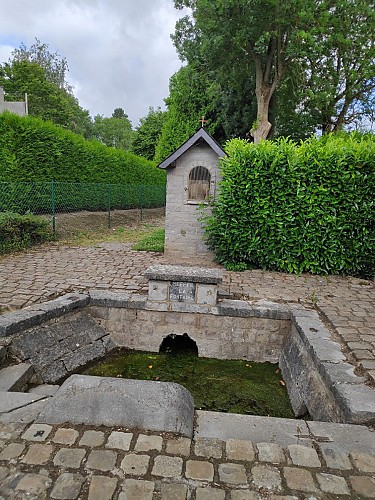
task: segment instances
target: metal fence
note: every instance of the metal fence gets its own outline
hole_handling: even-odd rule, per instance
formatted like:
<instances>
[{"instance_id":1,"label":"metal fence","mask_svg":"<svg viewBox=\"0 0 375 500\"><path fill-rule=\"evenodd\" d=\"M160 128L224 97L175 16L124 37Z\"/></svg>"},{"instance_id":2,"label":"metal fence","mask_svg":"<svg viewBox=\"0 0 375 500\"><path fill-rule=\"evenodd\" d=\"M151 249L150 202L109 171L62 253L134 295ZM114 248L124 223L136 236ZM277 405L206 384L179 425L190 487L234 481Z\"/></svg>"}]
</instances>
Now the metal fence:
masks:
<instances>
[{"instance_id":1,"label":"metal fence","mask_svg":"<svg viewBox=\"0 0 375 500\"><path fill-rule=\"evenodd\" d=\"M18 183L0 182L0 212L8 211L23 214L30 212L36 215L50 216L54 238L56 237L58 214L70 214L84 211L93 212L99 212L106 215L106 225L111 228L112 212L116 210L127 210L138 209L142 221L145 209L163 207L165 203L166 190L164 185L160 186L144 185L145 184L130 185L87 183L51 182L22 182Z\"/></svg>"}]
</instances>

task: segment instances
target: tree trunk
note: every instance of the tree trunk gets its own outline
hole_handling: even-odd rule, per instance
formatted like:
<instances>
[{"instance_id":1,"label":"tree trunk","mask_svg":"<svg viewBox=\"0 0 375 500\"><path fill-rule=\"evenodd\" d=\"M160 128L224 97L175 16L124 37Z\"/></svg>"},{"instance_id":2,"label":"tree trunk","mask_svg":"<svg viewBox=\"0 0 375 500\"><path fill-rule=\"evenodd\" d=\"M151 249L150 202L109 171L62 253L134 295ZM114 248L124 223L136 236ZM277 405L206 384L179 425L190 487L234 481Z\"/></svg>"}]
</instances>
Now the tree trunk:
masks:
<instances>
[{"instance_id":1,"label":"tree trunk","mask_svg":"<svg viewBox=\"0 0 375 500\"><path fill-rule=\"evenodd\" d=\"M269 108L270 102L273 92L273 87L263 82L256 86L257 108L257 118L256 122L250 132L254 139L254 143L257 144L262 140L266 140L272 127L272 126L268 119L269 113Z\"/></svg>"},{"instance_id":2,"label":"tree trunk","mask_svg":"<svg viewBox=\"0 0 375 500\"><path fill-rule=\"evenodd\" d=\"M353 99L350 95L346 95L345 101L343 106L333 126L333 131L334 133L338 133L343 127L345 123L345 118L347 114L350 104Z\"/></svg>"}]
</instances>

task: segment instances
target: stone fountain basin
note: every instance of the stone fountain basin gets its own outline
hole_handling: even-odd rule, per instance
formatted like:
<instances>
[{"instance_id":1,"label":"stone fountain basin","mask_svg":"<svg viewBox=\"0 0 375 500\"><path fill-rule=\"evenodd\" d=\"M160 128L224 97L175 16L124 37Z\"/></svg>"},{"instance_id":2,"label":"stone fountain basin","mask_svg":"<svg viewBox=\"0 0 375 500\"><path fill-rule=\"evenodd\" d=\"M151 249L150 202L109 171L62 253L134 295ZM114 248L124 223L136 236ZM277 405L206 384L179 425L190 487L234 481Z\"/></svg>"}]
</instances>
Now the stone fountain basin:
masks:
<instances>
[{"instance_id":1,"label":"stone fountain basin","mask_svg":"<svg viewBox=\"0 0 375 500\"><path fill-rule=\"evenodd\" d=\"M94 291L88 294L69 294L54 300L0 316L0 337L7 337L8 351L22 361L27 361L33 364L39 383L56 383L83 369L88 363L103 358L119 346L134 349L158 352L163 339L171 334L180 335L186 333L196 342L200 356L227 359L245 359L259 362L270 361L279 363L296 417L307 411L317 421L363 424L375 424L375 394L373 389L365 385L365 379L355 375L353 366L347 362L341 348L315 310L298 305L281 304L264 301L250 302L224 299L216 304L201 304L182 302L159 302L142 295ZM100 391L104 399L106 391ZM146 393L152 398L152 391ZM120 425L130 426L124 422ZM152 382L142 382L147 385Z\"/></svg>"}]
</instances>

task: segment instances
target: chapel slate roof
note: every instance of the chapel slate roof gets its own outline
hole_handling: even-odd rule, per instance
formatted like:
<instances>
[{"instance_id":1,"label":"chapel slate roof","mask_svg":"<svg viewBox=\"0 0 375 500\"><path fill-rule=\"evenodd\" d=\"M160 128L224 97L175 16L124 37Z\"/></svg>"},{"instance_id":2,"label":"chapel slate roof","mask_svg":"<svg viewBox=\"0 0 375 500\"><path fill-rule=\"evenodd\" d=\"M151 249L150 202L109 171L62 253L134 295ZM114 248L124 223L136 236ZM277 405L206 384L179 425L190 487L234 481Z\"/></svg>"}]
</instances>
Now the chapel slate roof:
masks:
<instances>
[{"instance_id":1,"label":"chapel slate roof","mask_svg":"<svg viewBox=\"0 0 375 500\"><path fill-rule=\"evenodd\" d=\"M164 169L175 166L174 163L178 158L199 141L205 141L214 151L220 157L225 156L225 153L219 145L206 131L202 126L195 134L191 137L181 146L175 151L166 159L158 165L158 168Z\"/></svg>"}]
</instances>

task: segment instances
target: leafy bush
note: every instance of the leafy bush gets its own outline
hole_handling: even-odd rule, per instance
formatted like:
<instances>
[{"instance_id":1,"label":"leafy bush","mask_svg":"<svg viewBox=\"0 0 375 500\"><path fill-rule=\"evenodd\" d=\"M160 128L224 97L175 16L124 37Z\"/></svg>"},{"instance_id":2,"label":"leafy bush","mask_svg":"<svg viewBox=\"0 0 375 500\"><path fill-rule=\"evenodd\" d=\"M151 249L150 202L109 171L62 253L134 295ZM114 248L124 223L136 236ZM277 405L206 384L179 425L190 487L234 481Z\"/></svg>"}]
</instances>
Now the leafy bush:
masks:
<instances>
[{"instance_id":1,"label":"leafy bush","mask_svg":"<svg viewBox=\"0 0 375 500\"><path fill-rule=\"evenodd\" d=\"M0 254L4 254L10 252L15 251L29 247L33 245L42 243L51 239L51 232L49 226L49 222L40 217L35 216L31 214L22 215L10 212L0 213Z\"/></svg>"},{"instance_id":2,"label":"leafy bush","mask_svg":"<svg viewBox=\"0 0 375 500\"><path fill-rule=\"evenodd\" d=\"M319 139L312 138L298 145L287 139L281 139L274 142L265 141L257 146L237 139L228 142L226 150L228 156L222 160L222 179L219 198L213 208L213 216L206 218L206 232L209 245L215 251L217 260L232 269L259 268L297 273L306 272L321 274L331 273L369 276L374 273L374 201L375 184L374 179L375 145L374 135L326 136Z\"/></svg>"},{"instance_id":3,"label":"leafy bush","mask_svg":"<svg viewBox=\"0 0 375 500\"><path fill-rule=\"evenodd\" d=\"M87 141L82 137L55 125L37 118L29 117L21 117L8 113L1 113L0 118L0 182L47 182L51 181L95 183L124 184L165 185L166 178L165 172L156 168L154 163L123 150L108 147L97 141Z\"/></svg>"}]
</instances>

